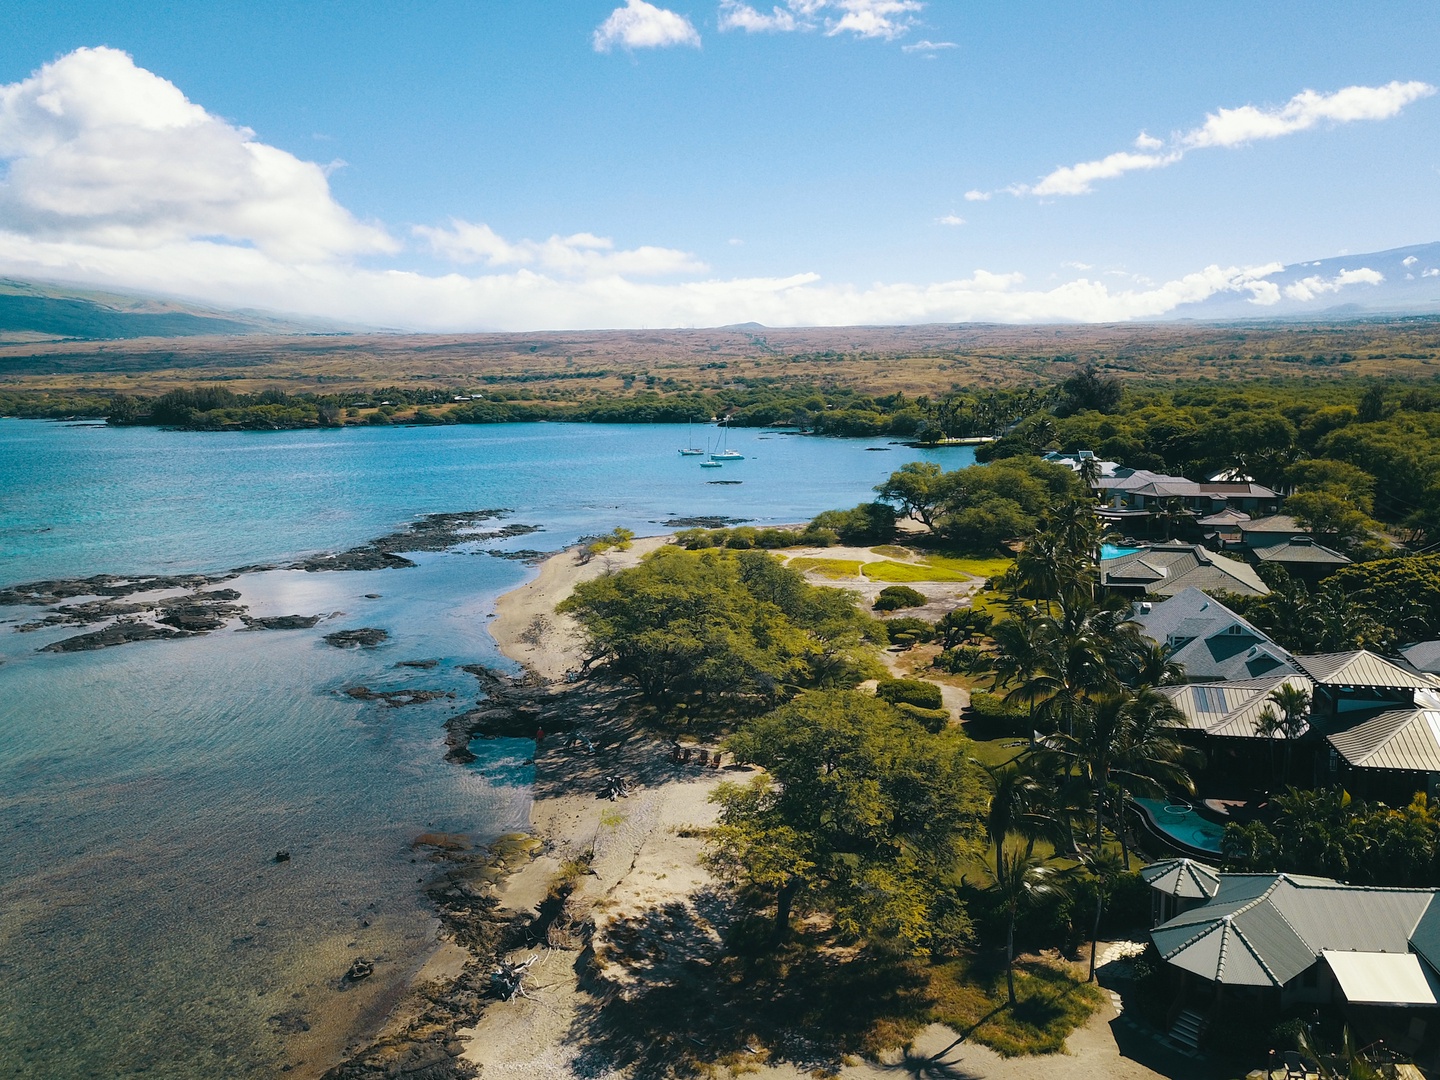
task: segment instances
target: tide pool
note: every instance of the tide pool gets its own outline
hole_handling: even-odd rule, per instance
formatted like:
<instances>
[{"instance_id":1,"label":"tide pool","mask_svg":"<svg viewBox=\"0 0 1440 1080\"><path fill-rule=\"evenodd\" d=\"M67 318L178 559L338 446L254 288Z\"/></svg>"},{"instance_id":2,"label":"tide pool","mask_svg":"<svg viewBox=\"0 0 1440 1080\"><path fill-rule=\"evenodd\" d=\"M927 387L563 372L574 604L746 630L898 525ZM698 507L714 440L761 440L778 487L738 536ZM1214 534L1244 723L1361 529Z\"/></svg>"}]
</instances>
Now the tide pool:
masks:
<instances>
[{"instance_id":1,"label":"tide pool","mask_svg":"<svg viewBox=\"0 0 1440 1080\"><path fill-rule=\"evenodd\" d=\"M444 763L443 720L476 700L476 683L459 665L478 662L505 667L484 627L496 596L530 575L528 566L464 549L416 556L414 569L329 573L259 569L229 582L254 615L325 614L315 629L213 634L78 653L39 653L40 646L82 631L73 625L17 632L38 609L0 606L0 948L0 1074L62 1077L263 1077L304 1059L300 1074L315 1072L326 1043L342 1044L360 1018L337 979L357 954L378 959L375 980L403 978L435 939L409 842L424 829L492 837L529 821L529 743L509 739L475 745L481 759L466 768ZM0 420L0 585L97 574L216 572L360 545L427 513L507 506L508 520L545 530L490 546L552 550L618 525L653 534L670 518L713 515L784 524L874 497L871 488L906 461L924 458L954 469L974 460L970 447L919 451L877 440L831 440L735 429L728 440L746 459L709 470L680 455L685 426L552 424L208 434ZM341 692L360 684L375 689L432 689L456 695L402 708L358 702ZM321 641L333 629L383 627L390 638L376 650L338 650ZM438 661L430 670L394 666L419 658Z\"/></svg>"}]
</instances>

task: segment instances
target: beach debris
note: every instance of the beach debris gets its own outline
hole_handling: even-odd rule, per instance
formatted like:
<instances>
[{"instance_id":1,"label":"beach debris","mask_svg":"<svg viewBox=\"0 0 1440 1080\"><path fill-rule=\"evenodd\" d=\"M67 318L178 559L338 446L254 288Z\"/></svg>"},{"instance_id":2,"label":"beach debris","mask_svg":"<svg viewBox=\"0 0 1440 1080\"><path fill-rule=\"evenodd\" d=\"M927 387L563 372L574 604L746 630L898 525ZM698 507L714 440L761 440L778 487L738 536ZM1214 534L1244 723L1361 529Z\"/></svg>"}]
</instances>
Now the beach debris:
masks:
<instances>
[{"instance_id":1,"label":"beach debris","mask_svg":"<svg viewBox=\"0 0 1440 1080\"><path fill-rule=\"evenodd\" d=\"M278 864L287 862L291 860L291 852L287 849L276 850L273 861Z\"/></svg>"},{"instance_id":2,"label":"beach debris","mask_svg":"<svg viewBox=\"0 0 1440 1080\"><path fill-rule=\"evenodd\" d=\"M627 781L623 778L618 776L606 776L601 796L613 802L618 798L627 798L630 794Z\"/></svg>"},{"instance_id":3,"label":"beach debris","mask_svg":"<svg viewBox=\"0 0 1440 1080\"><path fill-rule=\"evenodd\" d=\"M533 954L520 964L512 964L500 960L490 976L490 985L492 992L503 1000L510 1001L516 996L525 997L523 983L529 968L538 961L538 955Z\"/></svg>"},{"instance_id":4,"label":"beach debris","mask_svg":"<svg viewBox=\"0 0 1440 1080\"><path fill-rule=\"evenodd\" d=\"M354 960L345 974L344 979L353 982L358 982L372 975L374 971L374 963L360 956Z\"/></svg>"}]
</instances>

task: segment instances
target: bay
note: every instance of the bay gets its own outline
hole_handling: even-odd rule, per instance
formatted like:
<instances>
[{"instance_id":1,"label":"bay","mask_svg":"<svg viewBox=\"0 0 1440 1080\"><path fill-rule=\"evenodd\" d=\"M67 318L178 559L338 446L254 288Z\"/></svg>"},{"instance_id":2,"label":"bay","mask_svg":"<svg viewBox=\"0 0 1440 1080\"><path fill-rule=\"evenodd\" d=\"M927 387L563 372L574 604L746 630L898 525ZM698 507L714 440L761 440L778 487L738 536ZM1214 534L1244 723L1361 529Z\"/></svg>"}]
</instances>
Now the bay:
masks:
<instances>
[{"instance_id":1,"label":"bay","mask_svg":"<svg viewBox=\"0 0 1440 1080\"><path fill-rule=\"evenodd\" d=\"M529 567L465 548L416 556L414 569L331 573L270 569L229 581L255 615L327 614L314 630L215 633L79 653L39 653L42 645L78 632L73 626L17 632L36 609L0 606L0 1035L0 1074L57 1077L249 1077L316 1074L386 1008L386 987L401 987L435 940L409 841L423 829L462 832L481 841L528 823L528 742L496 739L468 768L443 763L443 718L475 701L476 683L459 665L478 662L508 668L484 628L496 597L531 574ZM97 574L214 572L358 546L424 514L501 507L544 531L485 546L553 550L618 525L653 534L674 517L727 516L764 524L795 522L873 497L872 487L905 461L925 457L953 469L974 460L969 448L917 450L878 440L821 439L737 429L728 440L746 459L709 470L675 452L688 438L684 426L547 424L203 434L0 419L0 585ZM398 709L356 701L340 692L359 683L377 689L433 689L456 696ZM390 638L376 650L338 650L322 642L325 632L364 626L384 627ZM349 990L339 977L357 954L378 959L374 981ZM430 670L394 666L417 658L438 661Z\"/></svg>"}]
</instances>

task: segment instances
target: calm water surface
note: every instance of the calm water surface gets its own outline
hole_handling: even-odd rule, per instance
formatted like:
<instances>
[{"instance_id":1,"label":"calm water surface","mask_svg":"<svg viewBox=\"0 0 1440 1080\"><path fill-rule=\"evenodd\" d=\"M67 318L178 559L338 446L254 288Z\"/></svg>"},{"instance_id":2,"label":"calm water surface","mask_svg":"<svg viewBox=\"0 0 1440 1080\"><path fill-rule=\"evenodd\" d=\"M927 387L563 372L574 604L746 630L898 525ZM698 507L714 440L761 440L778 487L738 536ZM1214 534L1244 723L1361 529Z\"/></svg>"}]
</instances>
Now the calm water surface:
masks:
<instances>
[{"instance_id":1,"label":"calm water surface","mask_svg":"<svg viewBox=\"0 0 1440 1080\"><path fill-rule=\"evenodd\" d=\"M376 980L401 981L435 938L408 842L426 828L490 837L528 823L529 742L477 743L482 759L465 768L443 764L443 718L475 701L475 681L457 666L478 661L505 667L484 627L495 597L532 573L523 565L464 550L417 556L418 568L360 573L250 572L233 583L254 615L339 613L311 631L232 632L65 655L36 652L75 627L15 632L36 610L0 606L0 1077L262 1077L301 1060L308 1073L363 1019L359 992L347 999L337 979L356 955L378 957ZM620 524L650 534L671 516L721 515L768 523L792 522L872 497L870 488L905 461L926 457L956 468L973 460L968 447L919 452L878 440L832 440L735 430L729 441L747 460L708 470L675 452L687 440L684 426L513 425L205 435L0 419L0 585L101 573L219 571L359 545L425 513L499 507L545 530L507 545L551 550ZM457 697L399 709L360 704L339 692L358 685L449 690ZM391 638L378 650L340 651L321 642L323 633L359 625L385 627ZM430 671L393 666L422 657L441 661ZM293 851L289 864L270 861L280 847Z\"/></svg>"}]
</instances>

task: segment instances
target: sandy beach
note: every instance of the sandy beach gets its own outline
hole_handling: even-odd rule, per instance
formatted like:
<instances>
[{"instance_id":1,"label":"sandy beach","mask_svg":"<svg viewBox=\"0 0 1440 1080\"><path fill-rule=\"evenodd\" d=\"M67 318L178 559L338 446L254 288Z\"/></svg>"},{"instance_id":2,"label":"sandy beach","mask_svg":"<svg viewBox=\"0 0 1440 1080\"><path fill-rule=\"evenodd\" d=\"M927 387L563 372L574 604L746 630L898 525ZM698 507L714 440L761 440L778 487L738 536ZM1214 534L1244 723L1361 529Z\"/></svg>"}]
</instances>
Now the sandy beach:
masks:
<instances>
[{"instance_id":1,"label":"sandy beach","mask_svg":"<svg viewBox=\"0 0 1440 1080\"><path fill-rule=\"evenodd\" d=\"M496 884L499 913L535 927L527 942L505 955L510 963L530 962L522 996L486 1004L474 1023L456 1028L444 1050L487 1077L522 1077L543 1080L617 1080L670 1075L664 1066L632 1064L645 1050L618 1033L606 1013L633 1000L671 993L678 1002L724 951L723 935L733 910L702 864L702 830L717 819L710 795L720 781L748 776L747 767L703 768L673 762L668 743L635 729L626 694L566 680L583 662L583 635L575 621L554 611L579 582L635 564L670 538L662 536L636 540L631 548L583 560L572 550L549 558L532 581L500 597L490 629L503 654L523 666L549 700L568 710L567 723L593 740L594 752L549 738L538 748L531 831L538 843L534 854ZM1113 997L1070 1041L1069 1053L1052 1057L1006 1059L939 1024L925 1028L908 1048L897 1048L874 1063L850 1058L837 1075L855 1078L894 1075L899 1071L1021 1080L1040 1071L1072 1080L1131 1079L1184 1075L1178 1066L1158 1073L1120 1050L1123 1029ZM714 1073L719 1076L748 1073L766 1080L797 1080L814 1074L810 1068L769 1060L758 1046L754 1057ZM446 943L422 974L453 978L466 963L465 951ZM423 997L398 1008L387 1029L394 1031L423 1013ZM601 796L607 774L625 775L630 796L612 801ZM956 596L934 600L952 604L968 589L955 586Z\"/></svg>"}]
</instances>

